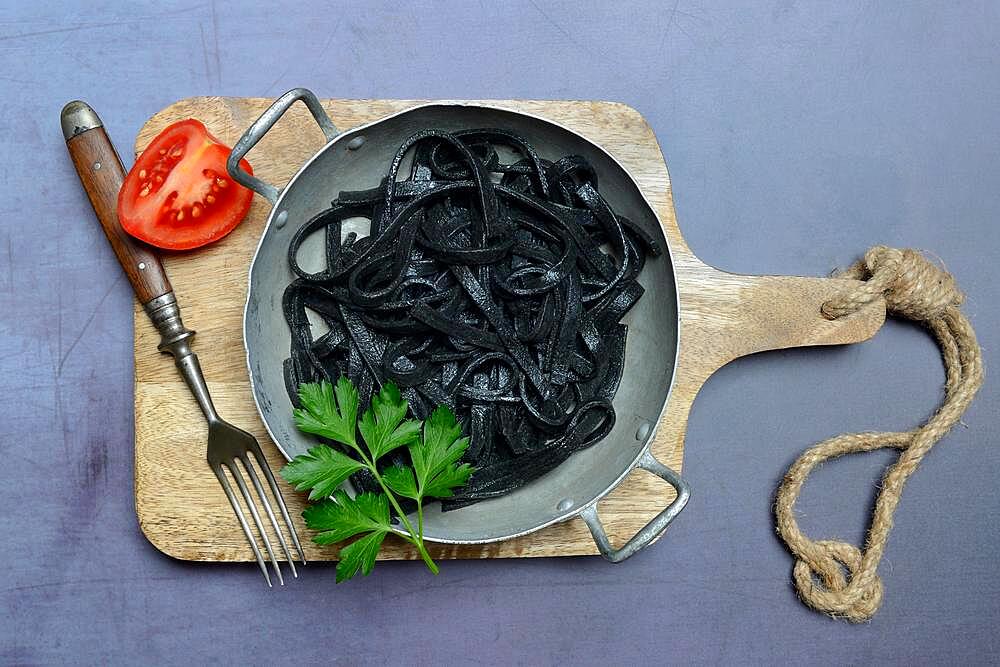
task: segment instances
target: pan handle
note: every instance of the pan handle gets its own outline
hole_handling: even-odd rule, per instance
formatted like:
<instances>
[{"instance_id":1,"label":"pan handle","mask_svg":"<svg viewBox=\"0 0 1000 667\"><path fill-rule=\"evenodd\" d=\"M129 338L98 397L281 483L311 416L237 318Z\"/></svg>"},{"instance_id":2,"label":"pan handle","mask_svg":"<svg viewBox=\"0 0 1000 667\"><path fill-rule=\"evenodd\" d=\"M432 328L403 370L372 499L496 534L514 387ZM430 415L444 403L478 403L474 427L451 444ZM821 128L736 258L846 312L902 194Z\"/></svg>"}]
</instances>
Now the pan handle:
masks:
<instances>
[{"instance_id":1,"label":"pan handle","mask_svg":"<svg viewBox=\"0 0 1000 667\"><path fill-rule=\"evenodd\" d=\"M619 549L613 547L599 518L597 510L597 502L581 511L581 516L588 526L602 556L611 563L618 563L630 557L656 540L684 508L690 498L690 487L679 475L656 459L647 448L638 461L637 466L658 476L672 486L677 492L676 498L663 510L640 530Z\"/></svg>"},{"instance_id":2,"label":"pan handle","mask_svg":"<svg viewBox=\"0 0 1000 667\"><path fill-rule=\"evenodd\" d=\"M295 88L282 95L248 128L234 146L227 161L227 170L230 176L239 183L251 189L267 199L272 205L276 203L279 193L278 188L244 171L238 164L247 154L265 135L291 106L297 101L303 101L329 142L340 133L325 111L314 93L304 88Z\"/></svg>"}]
</instances>

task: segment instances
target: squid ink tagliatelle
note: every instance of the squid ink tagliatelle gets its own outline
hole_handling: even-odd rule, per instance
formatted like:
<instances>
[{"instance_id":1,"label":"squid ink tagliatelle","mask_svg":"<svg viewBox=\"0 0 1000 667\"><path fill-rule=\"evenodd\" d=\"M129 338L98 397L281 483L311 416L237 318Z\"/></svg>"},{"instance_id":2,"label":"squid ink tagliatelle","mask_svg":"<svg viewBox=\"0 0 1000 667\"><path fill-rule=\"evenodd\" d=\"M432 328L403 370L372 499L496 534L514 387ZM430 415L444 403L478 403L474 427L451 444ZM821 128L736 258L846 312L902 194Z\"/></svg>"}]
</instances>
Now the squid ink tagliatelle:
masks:
<instances>
[{"instance_id":1,"label":"squid ink tagliatelle","mask_svg":"<svg viewBox=\"0 0 1000 667\"><path fill-rule=\"evenodd\" d=\"M337 201L296 230L287 259L297 277L286 289L282 306L293 337L284 369L289 394L296 405L298 384L347 376L358 387L363 409L382 383L396 382L417 418L425 418L436 405L445 404L455 412L472 442L464 458L477 469L469 484L442 504L445 511L510 492L558 466L571 454L596 443L609 433L616 419L612 403L623 371L627 328L619 321L644 293L637 280L648 255L657 256L662 250L649 235L613 211L598 189L598 176L586 159L571 154L552 161L540 157L521 136L497 128L450 132L426 130L413 135L399 148L380 185L367 191L341 192ZM306 237L321 231L325 234L325 267L313 274L301 268L297 255ZM343 222L359 217L371 220L369 234L348 233ZM373 477L356 474L351 481L357 489L377 491ZM306 311L313 311L330 329L316 336ZM394 453L400 463L407 455L404 447Z\"/></svg>"}]
</instances>

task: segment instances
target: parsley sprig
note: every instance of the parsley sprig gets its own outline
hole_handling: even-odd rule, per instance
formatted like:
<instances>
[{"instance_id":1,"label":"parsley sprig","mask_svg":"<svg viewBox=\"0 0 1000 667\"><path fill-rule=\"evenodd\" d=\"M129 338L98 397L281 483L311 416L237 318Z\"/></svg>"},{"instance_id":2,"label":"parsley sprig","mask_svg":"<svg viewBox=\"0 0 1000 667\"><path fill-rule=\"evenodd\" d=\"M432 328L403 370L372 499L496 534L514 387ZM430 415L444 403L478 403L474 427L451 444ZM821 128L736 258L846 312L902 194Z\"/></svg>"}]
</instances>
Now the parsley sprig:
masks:
<instances>
[{"instance_id":1,"label":"parsley sprig","mask_svg":"<svg viewBox=\"0 0 1000 667\"><path fill-rule=\"evenodd\" d=\"M309 500L318 501L302 512L308 527L317 532L312 541L322 545L358 538L341 549L337 569L337 583L349 579L360 571L367 576L374 566L378 552L386 535L392 533L413 544L430 570L436 574L439 568L427 552L423 538L423 507L425 499L451 497L455 489L466 484L474 469L467 463L458 463L470 444L450 409L439 405L425 421L406 419L408 405L394 384L388 383L371 399L371 405L358 420L359 399L357 390L347 377L341 377L335 387L328 382L302 384L299 389L301 407L293 412L298 429L339 443L356 453L357 459L324 444L309 449L307 454L297 456L281 470L281 475L299 491L309 490ZM363 492L352 497L339 487L351 475L366 468L382 488L382 493ZM393 465L380 471L377 464L382 457L402 446L408 447L412 466ZM416 530L401 507L399 497L415 500L417 520ZM393 523L392 511L400 523Z\"/></svg>"}]
</instances>

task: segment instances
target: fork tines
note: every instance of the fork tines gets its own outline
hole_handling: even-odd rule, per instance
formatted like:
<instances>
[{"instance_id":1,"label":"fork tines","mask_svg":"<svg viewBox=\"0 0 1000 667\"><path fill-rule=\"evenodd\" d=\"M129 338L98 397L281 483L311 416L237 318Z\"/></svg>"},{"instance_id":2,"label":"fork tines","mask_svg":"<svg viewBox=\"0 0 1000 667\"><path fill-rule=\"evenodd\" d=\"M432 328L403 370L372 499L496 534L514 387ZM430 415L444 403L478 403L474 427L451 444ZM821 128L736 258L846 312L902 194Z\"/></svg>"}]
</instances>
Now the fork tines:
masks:
<instances>
[{"instance_id":1,"label":"fork tines","mask_svg":"<svg viewBox=\"0 0 1000 667\"><path fill-rule=\"evenodd\" d=\"M279 583L284 584L281 571L254 499L244 479L241 467L248 475L281 546L293 576L298 577L292 555L259 477L246 452L251 452L266 480L271 493L276 501L302 564L306 563L302 548L276 481L255 439L252 444L247 443L246 451L234 454L229 458L210 458L209 463L227 496L255 555L258 564L269 586L272 586L267 566L244 512L223 468L228 469L253 519Z\"/></svg>"}]
</instances>

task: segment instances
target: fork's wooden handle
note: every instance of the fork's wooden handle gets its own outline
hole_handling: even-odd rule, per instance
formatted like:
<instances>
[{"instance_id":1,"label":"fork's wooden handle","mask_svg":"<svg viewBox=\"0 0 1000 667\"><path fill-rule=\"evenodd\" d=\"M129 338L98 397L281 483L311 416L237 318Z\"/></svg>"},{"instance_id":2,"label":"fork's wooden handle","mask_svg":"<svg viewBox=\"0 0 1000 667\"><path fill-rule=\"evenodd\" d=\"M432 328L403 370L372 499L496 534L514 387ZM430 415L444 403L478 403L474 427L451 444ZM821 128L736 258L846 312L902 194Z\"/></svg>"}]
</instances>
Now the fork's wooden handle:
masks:
<instances>
[{"instance_id":1,"label":"fork's wooden handle","mask_svg":"<svg viewBox=\"0 0 1000 667\"><path fill-rule=\"evenodd\" d=\"M118 220L117 209L118 194L125 177L125 170L96 113L85 102L75 101L66 105L62 112L61 119L67 147L81 181L101 225L140 302L145 305L154 299L172 291L171 285L158 258L152 249L126 233Z\"/></svg>"}]
</instances>

